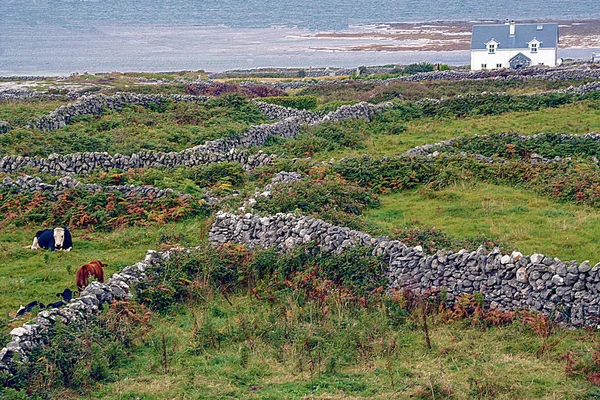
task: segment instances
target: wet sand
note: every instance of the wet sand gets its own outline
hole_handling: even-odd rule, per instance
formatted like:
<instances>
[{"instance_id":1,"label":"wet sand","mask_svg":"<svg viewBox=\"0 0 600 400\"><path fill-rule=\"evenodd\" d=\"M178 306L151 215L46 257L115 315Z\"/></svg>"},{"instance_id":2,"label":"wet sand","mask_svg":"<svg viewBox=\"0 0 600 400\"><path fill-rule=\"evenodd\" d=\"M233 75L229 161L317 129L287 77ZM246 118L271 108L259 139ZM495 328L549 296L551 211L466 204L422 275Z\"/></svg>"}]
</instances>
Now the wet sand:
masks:
<instances>
[{"instance_id":1,"label":"wet sand","mask_svg":"<svg viewBox=\"0 0 600 400\"><path fill-rule=\"evenodd\" d=\"M373 43L364 43L353 45L333 46L329 43L325 46L318 46L312 47L317 50L354 51L450 51L469 50L472 26L476 24L491 23L503 23L503 21L486 21L470 22L441 21L437 22L417 23L395 23L355 27L343 32L321 32L307 36L316 39L330 40L335 39L369 41ZM517 21L521 23L554 22L559 23L559 48L563 49L574 48L600 48L600 20L568 21Z\"/></svg>"}]
</instances>

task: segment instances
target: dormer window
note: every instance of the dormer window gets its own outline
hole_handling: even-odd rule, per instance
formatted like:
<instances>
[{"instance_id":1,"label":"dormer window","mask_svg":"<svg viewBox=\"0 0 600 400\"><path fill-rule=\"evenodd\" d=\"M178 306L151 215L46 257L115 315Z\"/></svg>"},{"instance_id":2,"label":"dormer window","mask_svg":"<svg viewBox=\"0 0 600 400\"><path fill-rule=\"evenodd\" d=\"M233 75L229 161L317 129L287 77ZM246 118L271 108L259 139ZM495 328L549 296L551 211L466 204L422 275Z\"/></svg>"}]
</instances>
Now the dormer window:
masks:
<instances>
[{"instance_id":1,"label":"dormer window","mask_svg":"<svg viewBox=\"0 0 600 400\"><path fill-rule=\"evenodd\" d=\"M530 52L533 53L537 53L540 46L541 42L534 38L532 41L528 42Z\"/></svg>"},{"instance_id":2,"label":"dormer window","mask_svg":"<svg viewBox=\"0 0 600 400\"><path fill-rule=\"evenodd\" d=\"M493 39L487 43L486 44L488 50L488 54L495 54L498 46L498 42L497 42Z\"/></svg>"}]
</instances>

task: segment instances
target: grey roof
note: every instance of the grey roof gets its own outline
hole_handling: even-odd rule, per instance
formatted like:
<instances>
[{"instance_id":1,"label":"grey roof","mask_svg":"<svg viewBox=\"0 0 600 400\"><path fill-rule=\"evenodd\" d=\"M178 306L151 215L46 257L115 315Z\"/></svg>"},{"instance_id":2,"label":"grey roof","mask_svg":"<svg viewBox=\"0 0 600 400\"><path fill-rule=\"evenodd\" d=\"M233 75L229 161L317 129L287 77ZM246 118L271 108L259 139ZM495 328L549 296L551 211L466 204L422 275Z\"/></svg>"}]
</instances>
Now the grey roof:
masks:
<instances>
[{"instance_id":1,"label":"grey roof","mask_svg":"<svg viewBox=\"0 0 600 400\"><path fill-rule=\"evenodd\" d=\"M493 39L498 43L498 50L510 48L519 49L528 49L528 43L535 38L541 42L539 48L553 48L557 46L558 40L558 24L554 23L542 23L538 24L515 24L515 35L510 36L510 25L506 24L486 25L474 25L472 33L471 49L480 49L484 50L487 49L486 43ZM540 25L544 29L537 30Z\"/></svg>"}]
</instances>

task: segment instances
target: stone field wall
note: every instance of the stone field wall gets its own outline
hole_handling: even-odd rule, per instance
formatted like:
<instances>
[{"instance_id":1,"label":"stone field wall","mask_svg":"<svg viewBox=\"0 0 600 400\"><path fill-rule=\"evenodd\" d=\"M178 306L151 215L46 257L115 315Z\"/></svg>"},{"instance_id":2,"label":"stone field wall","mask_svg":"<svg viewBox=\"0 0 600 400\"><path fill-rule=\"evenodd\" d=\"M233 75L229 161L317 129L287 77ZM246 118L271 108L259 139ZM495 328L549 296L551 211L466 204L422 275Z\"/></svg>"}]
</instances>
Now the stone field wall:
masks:
<instances>
[{"instance_id":1,"label":"stone field wall","mask_svg":"<svg viewBox=\"0 0 600 400\"><path fill-rule=\"evenodd\" d=\"M55 199L67 189L78 187L82 187L91 192L103 192L107 191L114 192L120 192L126 197L138 195L141 196L150 196L154 199L158 199L171 194L187 197L189 195L177 192L172 189L162 189L147 185L146 186L124 185L112 185L86 184L82 183L70 176L65 176L58 179L55 184L50 184L46 183L40 178L27 175L23 175L15 179L6 176L0 183L0 189L7 189L10 191L18 193L27 192L35 192L48 194L51 199ZM209 205L216 204L217 199L206 195L205 199Z\"/></svg>"},{"instance_id":2,"label":"stone field wall","mask_svg":"<svg viewBox=\"0 0 600 400\"><path fill-rule=\"evenodd\" d=\"M598 326L600 322L600 262L593 267L586 261L579 263L573 261L567 262L540 254L524 256L520 253L503 254L496 248L490 253L481 248L473 252L462 250L458 252L440 251L432 255L425 254L420 247L408 247L401 242L383 237L375 238L366 233L332 225L321 220L293 214L279 214L265 217L251 214L237 215L219 211L210 233L210 241L215 245L231 242L244 244L250 247L276 248L284 251L305 243L314 242L324 251L340 252L349 247L360 245L372 247L374 256L384 256L389 265L388 274L390 287L423 290L434 288L446 289L449 302L464 293L481 292L491 307L506 310L529 309L550 315L553 320L573 326Z\"/></svg>"},{"instance_id":3,"label":"stone field wall","mask_svg":"<svg viewBox=\"0 0 600 400\"><path fill-rule=\"evenodd\" d=\"M146 279L145 270L150 264L170 258L171 251L159 253L150 250L143 261L124 268L121 272L113 274L105 283L93 282L81 292L80 296L73 299L64 307L40 311L36 318L20 327L13 329L10 333L11 339L4 348L0 350L0 372L6 372L13 373L16 363L15 358L27 361L29 352L33 349L47 344L54 325L59 321L69 324L86 321L101 310L104 304L109 303L115 300L120 301L130 300L132 296L133 285Z\"/></svg>"},{"instance_id":4,"label":"stone field wall","mask_svg":"<svg viewBox=\"0 0 600 400\"><path fill-rule=\"evenodd\" d=\"M503 69L499 70L484 70L478 71L462 70L436 71L420 73L381 80L374 79L365 82L382 83L399 81L412 82L447 80L457 81L468 80L490 79L503 80L514 80L523 81L533 79L542 79L554 81L594 79L600 79L600 69L594 69L587 66L572 68L549 68L535 67L518 70ZM357 80L330 80L328 81L308 82L304 81L271 83L271 86L284 90L300 89L316 85L345 84L357 83ZM269 85L269 82L263 83Z\"/></svg>"},{"instance_id":5,"label":"stone field wall","mask_svg":"<svg viewBox=\"0 0 600 400\"><path fill-rule=\"evenodd\" d=\"M128 155L115 154L111 155L105 152L87 152L64 155L52 154L47 158L15 156L6 156L0 159L0 172L14 172L26 168L34 168L41 172L58 175L73 174L87 174L97 170L110 170L116 168L127 170L133 168L171 168L179 166L196 166L219 162L240 162L247 170L271 163L272 157L262 153L250 154L245 151L237 151L238 148L248 148L264 144L269 137L276 136L293 139L300 131L302 123L308 122L318 124L323 122L362 118L371 119L375 113L391 105L387 103L373 105L366 103L360 103L355 105L343 106L320 119L314 120L312 116L299 111L300 115L287 117L277 122L250 127L245 133L232 138L215 140L178 152L157 152L151 151ZM284 113L285 107L270 105L262 105L264 110L272 115Z\"/></svg>"},{"instance_id":6,"label":"stone field wall","mask_svg":"<svg viewBox=\"0 0 600 400\"><path fill-rule=\"evenodd\" d=\"M159 104L167 100L172 100L178 102L189 102L200 103L205 102L210 98L206 96L174 95L155 95L128 93L119 93L113 96L98 95L84 96L76 102L62 106L48 114L37 119L31 122L32 127L45 131L50 131L60 129L69 124L74 117L85 115L100 115L103 109L118 110L129 104L140 105L146 107L153 103Z\"/></svg>"}]
</instances>

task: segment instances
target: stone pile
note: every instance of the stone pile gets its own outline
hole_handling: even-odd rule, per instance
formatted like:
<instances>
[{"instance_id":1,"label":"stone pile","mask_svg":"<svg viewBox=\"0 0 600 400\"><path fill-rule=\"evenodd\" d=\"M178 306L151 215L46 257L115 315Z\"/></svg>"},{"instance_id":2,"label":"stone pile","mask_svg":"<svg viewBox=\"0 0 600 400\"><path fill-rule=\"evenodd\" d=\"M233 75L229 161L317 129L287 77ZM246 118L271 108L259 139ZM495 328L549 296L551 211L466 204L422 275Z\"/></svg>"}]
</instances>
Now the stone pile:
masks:
<instances>
[{"instance_id":1,"label":"stone pile","mask_svg":"<svg viewBox=\"0 0 600 400\"><path fill-rule=\"evenodd\" d=\"M491 307L506 310L529 309L550 315L555 321L574 326L598 326L600 322L600 263L592 266L587 262L566 262L540 254L534 254L528 257L516 252L504 255L496 247L490 254L481 247L473 252L462 250L458 252L440 251L432 255L425 254L420 246L409 247L398 241L384 237L374 238L366 233L332 225L319 219L291 214L280 214L264 217L250 214L240 215L218 212L209 236L212 244L218 245L228 242L245 244L250 247L276 248L285 251L305 243L314 242L324 251L340 253L347 248L359 245L373 247L373 256L384 256L388 263L389 287L421 291L438 288L447 290L449 302L466 293L480 292Z\"/></svg>"},{"instance_id":2,"label":"stone pile","mask_svg":"<svg viewBox=\"0 0 600 400\"><path fill-rule=\"evenodd\" d=\"M256 188L253 196L246 200L238 210L238 211L243 212L247 212L251 211L254 206L257 202L257 198L263 197L270 198L271 196L271 192L275 185L284 184L289 184L301 180L304 176L300 174L295 172L290 172L280 171L271 179L271 183L265 186L263 190Z\"/></svg>"}]
</instances>

